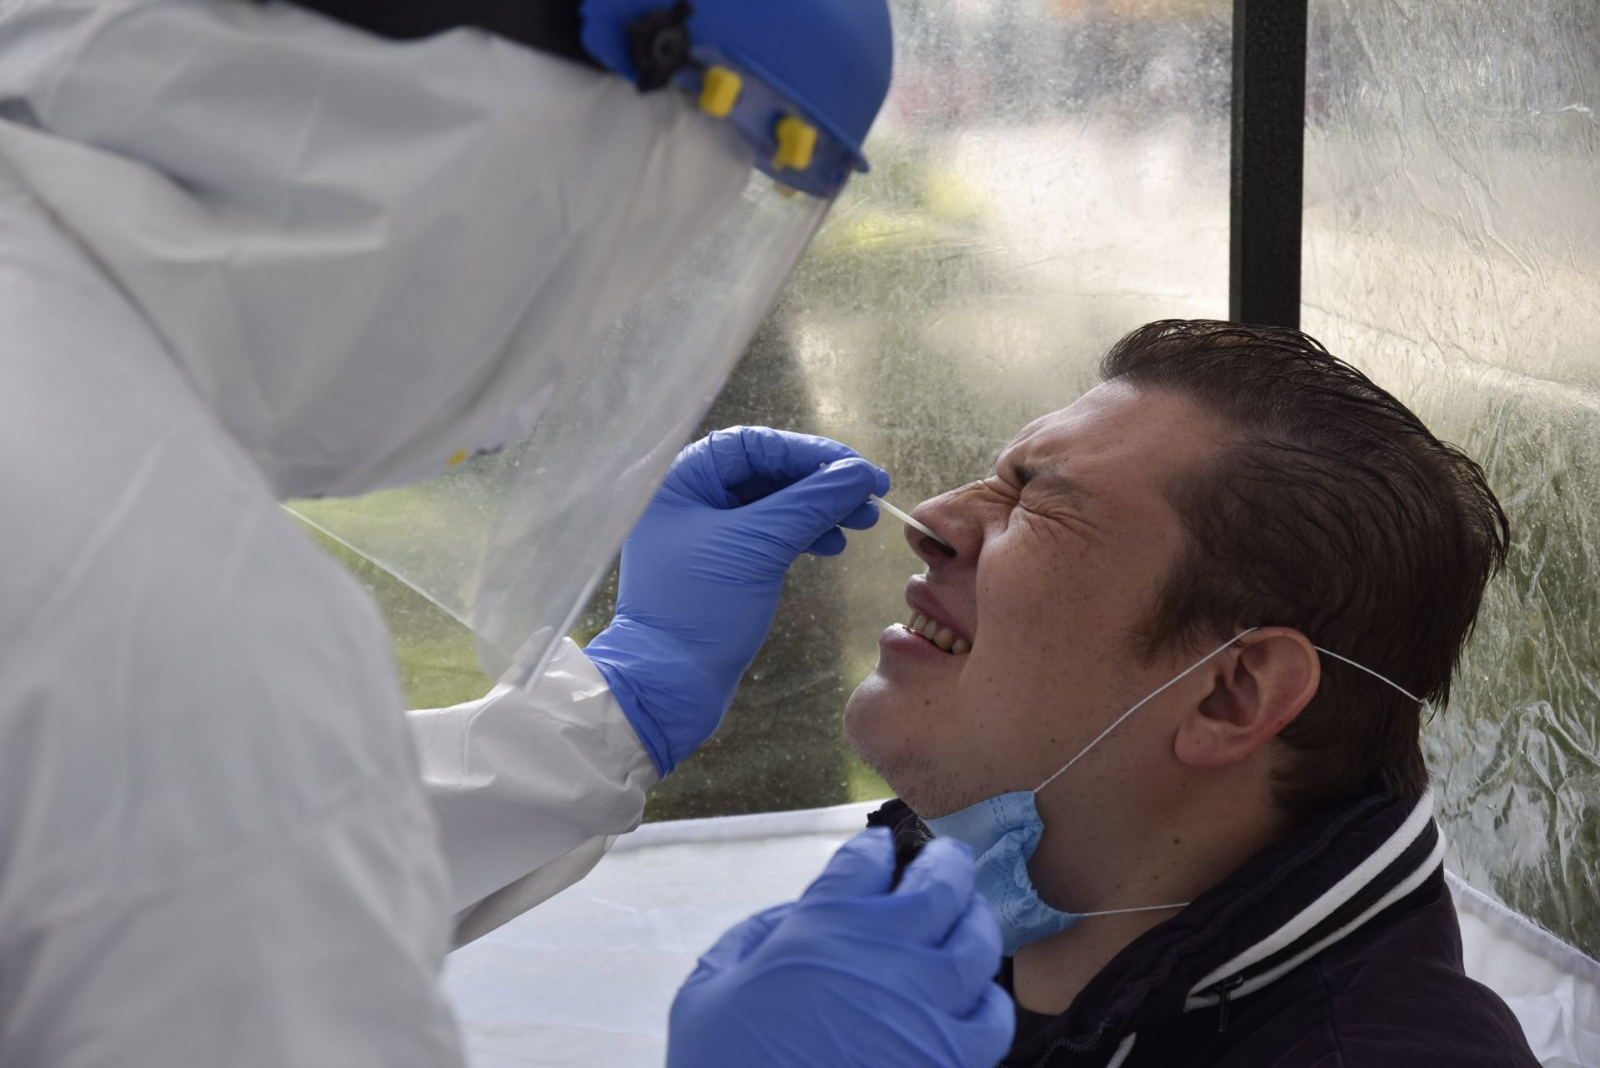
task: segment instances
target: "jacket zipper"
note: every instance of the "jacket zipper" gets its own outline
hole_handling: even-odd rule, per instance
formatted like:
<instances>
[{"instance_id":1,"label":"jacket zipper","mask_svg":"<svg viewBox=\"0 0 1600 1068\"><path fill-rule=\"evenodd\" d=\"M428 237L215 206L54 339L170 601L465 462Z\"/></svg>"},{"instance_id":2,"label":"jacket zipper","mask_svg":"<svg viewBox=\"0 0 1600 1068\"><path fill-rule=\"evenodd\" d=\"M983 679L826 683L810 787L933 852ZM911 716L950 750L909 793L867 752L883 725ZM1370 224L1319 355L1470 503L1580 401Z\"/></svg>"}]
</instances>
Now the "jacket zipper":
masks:
<instances>
[{"instance_id":1,"label":"jacket zipper","mask_svg":"<svg viewBox=\"0 0 1600 1068\"><path fill-rule=\"evenodd\" d=\"M1218 998L1219 1013L1217 1034L1225 1034L1227 1029L1229 999L1232 992L1244 984L1245 978L1243 974L1237 974L1232 977L1215 984L1210 990L1215 992Z\"/></svg>"}]
</instances>

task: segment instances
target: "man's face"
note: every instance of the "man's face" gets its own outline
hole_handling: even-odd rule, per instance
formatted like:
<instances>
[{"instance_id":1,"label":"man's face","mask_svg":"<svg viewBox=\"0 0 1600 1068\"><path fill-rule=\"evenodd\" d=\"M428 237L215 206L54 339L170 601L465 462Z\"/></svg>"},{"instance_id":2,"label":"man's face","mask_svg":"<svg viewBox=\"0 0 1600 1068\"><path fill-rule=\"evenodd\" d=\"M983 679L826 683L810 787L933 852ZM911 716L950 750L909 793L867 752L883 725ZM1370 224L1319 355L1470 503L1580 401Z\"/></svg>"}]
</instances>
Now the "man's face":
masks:
<instances>
[{"instance_id":1,"label":"man's face","mask_svg":"<svg viewBox=\"0 0 1600 1068\"><path fill-rule=\"evenodd\" d=\"M1193 661L1186 650L1148 660L1140 655L1140 631L1185 540L1180 521L1166 494L1173 482L1216 453L1226 436L1220 421L1185 398L1111 382L1026 427L999 457L994 475L923 503L915 514L955 547L952 553L909 528L907 537L928 568L908 583L906 619L884 632L877 668L849 699L845 728L852 745L920 815L932 818L1004 791L1034 788L1087 745L1121 713ZM1073 794L1132 788L1180 773L1157 700L1116 730L1064 778L1077 782ZM952 634L934 634L965 654L949 652L904 626L920 613Z\"/></svg>"}]
</instances>

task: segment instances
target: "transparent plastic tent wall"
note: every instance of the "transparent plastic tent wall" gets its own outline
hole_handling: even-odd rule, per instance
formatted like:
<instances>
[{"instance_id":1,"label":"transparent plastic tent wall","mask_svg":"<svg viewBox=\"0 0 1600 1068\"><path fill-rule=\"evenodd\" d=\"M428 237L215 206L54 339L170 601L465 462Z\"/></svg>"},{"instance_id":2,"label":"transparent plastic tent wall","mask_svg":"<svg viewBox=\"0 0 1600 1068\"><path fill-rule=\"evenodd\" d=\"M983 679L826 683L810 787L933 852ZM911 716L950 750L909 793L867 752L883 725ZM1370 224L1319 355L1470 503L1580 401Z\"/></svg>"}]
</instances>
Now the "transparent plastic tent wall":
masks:
<instances>
[{"instance_id":1,"label":"transparent plastic tent wall","mask_svg":"<svg viewBox=\"0 0 1600 1068\"><path fill-rule=\"evenodd\" d=\"M1426 742L1454 873L1594 957L1600 952L1600 179L1600 9L1592 0L1311 0L1307 94L1303 327L1410 403L1437 432L1483 462L1514 526L1510 571L1492 587L1451 706L1428 724ZM852 444L894 473L894 498L905 506L985 473L995 453L1029 419L1070 402L1093 382L1095 360L1124 331L1158 317L1226 317L1231 12L1226 0L898 0L896 85L868 148L875 171L848 190L703 425L762 423L830 435ZM720 737L654 791L648 819L719 815L828 805L887 792L847 751L837 727L842 701L875 660L875 634L901 614L900 585L917 564L891 525L859 536L842 562L801 561L774 630ZM348 556L380 597L413 703L431 706L475 698L486 689L464 629L373 567ZM575 637L586 639L609 617L609 588L602 585ZM411 497L414 514L426 514L429 487Z\"/></svg>"}]
</instances>

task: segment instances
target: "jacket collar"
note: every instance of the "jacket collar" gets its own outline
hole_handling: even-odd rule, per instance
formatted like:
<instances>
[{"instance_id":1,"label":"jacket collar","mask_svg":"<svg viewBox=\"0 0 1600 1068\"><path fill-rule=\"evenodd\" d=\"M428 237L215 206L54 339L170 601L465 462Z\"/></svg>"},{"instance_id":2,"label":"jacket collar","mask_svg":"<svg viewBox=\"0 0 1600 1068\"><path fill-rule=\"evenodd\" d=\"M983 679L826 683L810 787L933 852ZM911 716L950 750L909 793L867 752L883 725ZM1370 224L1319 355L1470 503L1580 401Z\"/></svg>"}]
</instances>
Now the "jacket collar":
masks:
<instances>
[{"instance_id":1,"label":"jacket collar","mask_svg":"<svg viewBox=\"0 0 1600 1068\"><path fill-rule=\"evenodd\" d=\"M1157 1028L1182 1014L1213 1006L1225 1014L1228 1001L1255 993L1359 929L1418 888L1441 867L1444 843L1434 819L1431 791L1414 800L1398 800L1375 792L1316 815L1258 854L1171 919L1155 927L1127 946L1088 984L1065 1013L1019 1051L1018 1063L1030 1063L1029 1052L1063 1048L1079 1052L1102 1049L1124 1057L1140 1027ZM891 802L872 821L894 825L901 850L927 840L928 832L901 803Z\"/></svg>"}]
</instances>

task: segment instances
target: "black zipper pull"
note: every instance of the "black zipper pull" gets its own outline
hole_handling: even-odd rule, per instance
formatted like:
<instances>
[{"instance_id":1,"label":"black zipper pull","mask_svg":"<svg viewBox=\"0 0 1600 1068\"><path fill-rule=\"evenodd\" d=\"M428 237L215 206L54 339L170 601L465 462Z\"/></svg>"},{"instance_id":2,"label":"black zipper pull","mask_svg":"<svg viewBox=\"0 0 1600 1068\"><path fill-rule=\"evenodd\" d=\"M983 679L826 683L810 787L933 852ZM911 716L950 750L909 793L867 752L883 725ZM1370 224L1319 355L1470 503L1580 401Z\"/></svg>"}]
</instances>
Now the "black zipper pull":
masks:
<instances>
[{"instance_id":1,"label":"black zipper pull","mask_svg":"<svg viewBox=\"0 0 1600 1068\"><path fill-rule=\"evenodd\" d=\"M1235 976L1218 984L1213 988L1217 993L1219 1000L1218 1034L1225 1034L1227 1027L1229 998L1232 992L1242 985L1245 981L1242 975Z\"/></svg>"}]
</instances>

